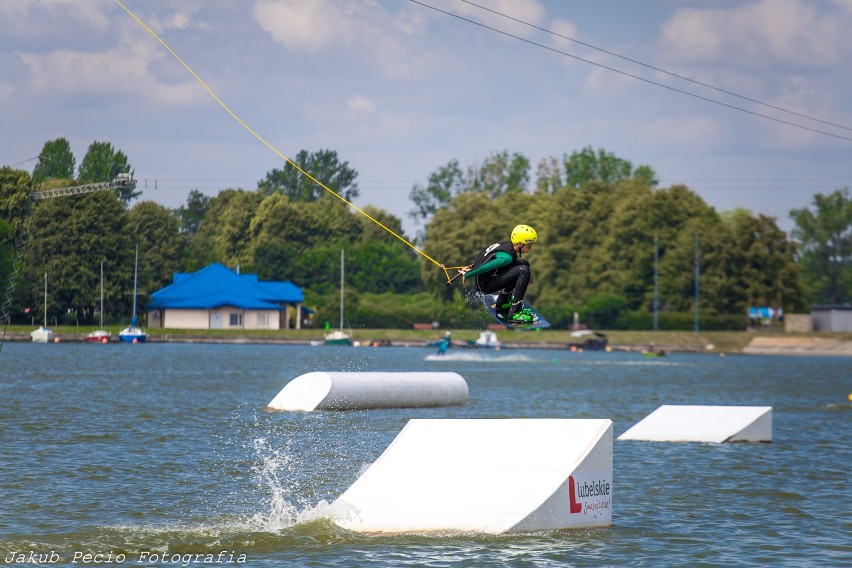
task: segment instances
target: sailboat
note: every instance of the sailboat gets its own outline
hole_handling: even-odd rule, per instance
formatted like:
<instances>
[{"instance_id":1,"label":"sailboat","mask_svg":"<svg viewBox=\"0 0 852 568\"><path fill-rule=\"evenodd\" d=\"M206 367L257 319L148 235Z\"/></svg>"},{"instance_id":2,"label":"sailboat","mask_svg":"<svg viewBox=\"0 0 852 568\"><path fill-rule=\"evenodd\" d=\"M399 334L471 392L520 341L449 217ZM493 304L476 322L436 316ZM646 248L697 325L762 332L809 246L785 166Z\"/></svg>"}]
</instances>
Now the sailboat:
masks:
<instances>
[{"instance_id":1,"label":"sailboat","mask_svg":"<svg viewBox=\"0 0 852 568\"><path fill-rule=\"evenodd\" d=\"M343 331L344 297L344 251L341 249L340 291L340 329L325 334L324 339L325 345L352 345L351 336Z\"/></svg>"},{"instance_id":2,"label":"sailboat","mask_svg":"<svg viewBox=\"0 0 852 568\"><path fill-rule=\"evenodd\" d=\"M120 341L131 343L141 343L145 342L147 335L144 331L137 326L137 297L138 275L138 244L136 247L134 275L134 292L132 317L130 326L124 329L119 334Z\"/></svg>"},{"instance_id":3,"label":"sailboat","mask_svg":"<svg viewBox=\"0 0 852 568\"><path fill-rule=\"evenodd\" d=\"M33 342L38 343L46 343L53 342L55 338L54 332L47 327L47 272L45 272L44 285L44 325L35 330L30 333Z\"/></svg>"},{"instance_id":4,"label":"sailboat","mask_svg":"<svg viewBox=\"0 0 852 568\"><path fill-rule=\"evenodd\" d=\"M104 299L103 276L103 262L101 262L100 269L100 329L90 332L84 336L83 341L89 343L108 343L113 335L109 332L103 329Z\"/></svg>"}]
</instances>

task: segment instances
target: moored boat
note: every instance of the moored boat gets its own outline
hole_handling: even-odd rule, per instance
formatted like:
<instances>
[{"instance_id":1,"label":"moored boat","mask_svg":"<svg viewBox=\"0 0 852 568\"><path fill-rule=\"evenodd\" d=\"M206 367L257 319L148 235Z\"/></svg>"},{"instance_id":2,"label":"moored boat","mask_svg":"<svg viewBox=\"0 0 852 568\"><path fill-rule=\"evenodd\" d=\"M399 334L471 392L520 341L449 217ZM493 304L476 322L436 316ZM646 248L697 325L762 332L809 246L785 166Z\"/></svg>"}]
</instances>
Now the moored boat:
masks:
<instances>
[{"instance_id":1,"label":"moored boat","mask_svg":"<svg viewBox=\"0 0 852 568\"><path fill-rule=\"evenodd\" d=\"M136 250L134 276L134 293L132 317L130 326L120 331L119 338L122 342L135 343L145 343L147 336L145 331L138 327L136 314L137 304L138 269L138 244Z\"/></svg>"},{"instance_id":2,"label":"moored boat","mask_svg":"<svg viewBox=\"0 0 852 568\"><path fill-rule=\"evenodd\" d=\"M340 330L329 331L330 326L327 323L327 332L324 336L324 345L352 345L352 341L351 336L343 331L344 301L344 251L341 250L340 285Z\"/></svg>"},{"instance_id":3,"label":"moored boat","mask_svg":"<svg viewBox=\"0 0 852 568\"><path fill-rule=\"evenodd\" d=\"M56 338L55 333L47 327L47 273L45 273L44 284L44 324L37 329L30 332L33 343L47 343L54 342Z\"/></svg>"},{"instance_id":4,"label":"moored boat","mask_svg":"<svg viewBox=\"0 0 852 568\"><path fill-rule=\"evenodd\" d=\"M474 348L499 349L501 345L497 337L496 333L490 330L480 332L480 336L475 340L469 340L468 345Z\"/></svg>"},{"instance_id":5,"label":"moored boat","mask_svg":"<svg viewBox=\"0 0 852 568\"><path fill-rule=\"evenodd\" d=\"M101 263L100 270L100 329L92 331L84 336L83 341L87 343L108 343L112 337L111 333L103 329L104 298L103 285L103 263Z\"/></svg>"},{"instance_id":6,"label":"moored boat","mask_svg":"<svg viewBox=\"0 0 852 568\"><path fill-rule=\"evenodd\" d=\"M100 329L91 332L87 334L83 337L83 342L88 343L107 343L111 340L112 334L106 330Z\"/></svg>"}]
</instances>

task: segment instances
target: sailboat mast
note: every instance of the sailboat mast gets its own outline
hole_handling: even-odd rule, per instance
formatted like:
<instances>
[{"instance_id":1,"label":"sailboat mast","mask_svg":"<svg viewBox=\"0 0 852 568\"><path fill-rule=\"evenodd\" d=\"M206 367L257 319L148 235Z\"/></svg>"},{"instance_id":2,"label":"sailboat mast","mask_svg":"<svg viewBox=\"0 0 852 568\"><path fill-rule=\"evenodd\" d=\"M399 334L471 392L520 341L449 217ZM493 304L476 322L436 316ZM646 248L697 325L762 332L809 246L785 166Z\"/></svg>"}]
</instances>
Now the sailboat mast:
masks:
<instances>
[{"instance_id":1,"label":"sailboat mast","mask_svg":"<svg viewBox=\"0 0 852 568\"><path fill-rule=\"evenodd\" d=\"M340 283L340 331L343 331L344 304L344 251L345 250L341 249L341 260Z\"/></svg>"},{"instance_id":2,"label":"sailboat mast","mask_svg":"<svg viewBox=\"0 0 852 568\"><path fill-rule=\"evenodd\" d=\"M47 328L47 283L48 275L45 271L44 284L44 328Z\"/></svg>"},{"instance_id":3,"label":"sailboat mast","mask_svg":"<svg viewBox=\"0 0 852 568\"><path fill-rule=\"evenodd\" d=\"M135 254L134 281L134 297L133 304L132 319L133 325L135 325L136 319L137 288L138 276L138 244L136 245Z\"/></svg>"},{"instance_id":4,"label":"sailboat mast","mask_svg":"<svg viewBox=\"0 0 852 568\"><path fill-rule=\"evenodd\" d=\"M103 261L100 264L100 324L100 328L103 329L104 298L103 277Z\"/></svg>"}]
</instances>

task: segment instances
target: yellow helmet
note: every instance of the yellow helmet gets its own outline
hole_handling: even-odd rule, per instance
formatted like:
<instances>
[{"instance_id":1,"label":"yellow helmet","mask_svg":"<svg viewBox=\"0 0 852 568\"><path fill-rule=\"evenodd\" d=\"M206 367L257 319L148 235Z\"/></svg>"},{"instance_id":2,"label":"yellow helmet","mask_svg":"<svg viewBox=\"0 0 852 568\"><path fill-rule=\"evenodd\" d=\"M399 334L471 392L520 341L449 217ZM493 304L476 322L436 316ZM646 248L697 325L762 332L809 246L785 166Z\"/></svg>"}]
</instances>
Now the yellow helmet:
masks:
<instances>
[{"instance_id":1,"label":"yellow helmet","mask_svg":"<svg viewBox=\"0 0 852 568\"><path fill-rule=\"evenodd\" d=\"M537 233L533 228L527 225L518 225L511 231L511 241L513 245L518 244L532 244L537 242Z\"/></svg>"}]
</instances>

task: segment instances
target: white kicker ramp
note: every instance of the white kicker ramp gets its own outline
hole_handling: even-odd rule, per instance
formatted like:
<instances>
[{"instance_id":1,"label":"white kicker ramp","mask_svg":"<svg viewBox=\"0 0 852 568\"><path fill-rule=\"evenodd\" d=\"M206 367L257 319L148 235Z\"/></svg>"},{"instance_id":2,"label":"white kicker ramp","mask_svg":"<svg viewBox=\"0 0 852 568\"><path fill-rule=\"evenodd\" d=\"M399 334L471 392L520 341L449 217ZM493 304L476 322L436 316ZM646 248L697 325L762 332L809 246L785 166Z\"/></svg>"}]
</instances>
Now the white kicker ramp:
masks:
<instances>
[{"instance_id":1,"label":"white kicker ramp","mask_svg":"<svg viewBox=\"0 0 852 568\"><path fill-rule=\"evenodd\" d=\"M632 440L678 442L772 442L772 406L703 406L681 405L663 405L618 437L618 440Z\"/></svg>"},{"instance_id":2,"label":"white kicker ramp","mask_svg":"<svg viewBox=\"0 0 852 568\"><path fill-rule=\"evenodd\" d=\"M311 372L295 378L282 389L266 407L271 410L300 411L449 406L465 404L469 395L466 381L457 373L447 372Z\"/></svg>"},{"instance_id":3,"label":"white kicker ramp","mask_svg":"<svg viewBox=\"0 0 852 568\"><path fill-rule=\"evenodd\" d=\"M471 532L497 534L508 532L611 526L612 522L612 480L613 448L612 421L605 419L414 419L409 421L388 448L334 504L336 523L345 529L365 533Z\"/></svg>"}]
</instances>

